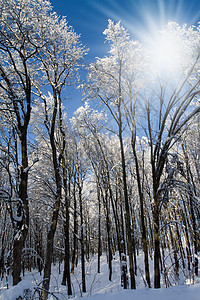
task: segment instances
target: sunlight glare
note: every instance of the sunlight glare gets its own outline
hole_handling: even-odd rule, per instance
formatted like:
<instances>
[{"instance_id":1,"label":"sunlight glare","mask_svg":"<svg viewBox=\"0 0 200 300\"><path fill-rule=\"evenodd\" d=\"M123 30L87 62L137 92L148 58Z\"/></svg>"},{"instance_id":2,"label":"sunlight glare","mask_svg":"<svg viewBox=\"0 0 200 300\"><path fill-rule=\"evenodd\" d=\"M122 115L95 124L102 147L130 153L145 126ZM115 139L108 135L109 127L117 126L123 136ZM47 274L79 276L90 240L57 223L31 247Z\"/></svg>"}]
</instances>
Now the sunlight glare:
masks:
<instances>
[{"instance_id":1,"label":"sunlight glare","mask_svg":"<svg viewBox=\"0 0 200 300\"><path fill-rule=\"evenodd\" d=\"M162 74L166 74L166 75L177 71L180 70L181 58L181 50L178 44L178 42L175 36L171 35L167 32L163 32L159 32L156 36L151 42L150 49L150 53L152 66L157 73Z\"/></svg>"}]
</instances>

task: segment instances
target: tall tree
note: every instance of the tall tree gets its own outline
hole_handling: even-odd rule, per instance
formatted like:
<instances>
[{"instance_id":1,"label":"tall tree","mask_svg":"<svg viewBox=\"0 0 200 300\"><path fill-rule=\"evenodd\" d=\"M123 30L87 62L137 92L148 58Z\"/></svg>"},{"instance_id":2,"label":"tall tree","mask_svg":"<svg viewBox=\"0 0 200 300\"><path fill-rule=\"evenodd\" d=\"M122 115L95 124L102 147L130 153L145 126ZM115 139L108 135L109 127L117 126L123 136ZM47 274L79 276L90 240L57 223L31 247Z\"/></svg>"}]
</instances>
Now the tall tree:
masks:
<instances>
[{"instance_id":1,"label":"tall tree","mask_svg":"<svg viewBox=\"0 0 200 300\"><path fill-rule=\"evenodd\" d=\"M139 49L139 44L131 42L127 32L119 22L115 25L113 21L109 20L108 28L104 32L106 39L110 45L109 56L97 59L96 63L90 65L89 72L89 97L97 97L104 103L113 119L117 128L117 135L119 139L120 145L121 160L123 189L125 210L125 219L127 239L127 248L128 252L131 282L131 288L136 289L135 280L133 254L133 244L131 222L130 207L127 184L127 178L126 161L124 149L123 136L124 126L126 122L123 107L123 101L127 101L124 91L124 71L127 75L128 64L131 52L129 50L135 47Z\"/></svg>"},{"instance_id":2,"label":"tall tree","mask_svg":"<svg viewBox=\"0 0 200 300\"><path fill-rule=\"evenodd\" d=\"M0 51L1 55L0 68L0 93L2 101L9 115L10 121L10 125L17 133L20 145L20 150L18 155L20 168L20 182L18 188L16 197L17 205L17 214L12 216L14 220L14 238L13 255L14 259L13 268L13 284L15 285L21 280L20 277L23 245L26 238L29 226L29 211L27 187L28 187L28 146L27 142L28 136L28 128L31 114L33 74L37 77L37 69L35 63L36 56L39 50L43 47L46 42L41 37L41 33L46 25L46 20L50 10L50 3L47 1L30 1L18 0L20 1L10 0L8 1L0 0L0 16L1 20L0 31Z\"/></svg>"},{"instance_id":3,"label":"tall tree","mask_svg":"<svg viewBox=\"0 0 200 300\"><path fill-rule=\"evenodd\" d=\"M49 135L49 141L50 141L56 186L56 195L54 205L54 209L50 229L48 233L47 241L46 260L44 272L43 294L43 298L46 299L49 288L54 237L57 225L58 217L62 194L62 175L60 172L61 167L65 165L65 158L64 154L67 141L66 140L65 131L63 127L63 109L62 90L68 85L75 84L75 73L77 78L77 71L80 65L80 61L85 53L85 50L79 42L79 37L67 23L65 18L60 19L56 14L53 14L52 19L49 20L48 29L48 33L51 37L49 43L47 43L38 56L42 72L44 85L47 85L52 94L49 98L44 95L43 87L39 83L34 84L38 94L43 101L44 113L44 124ZM71 293L71 287L69 287L69 293Z\"/></svg>"},{"instance_id":4,"label":"tall tree","mask_svg":"<svg viewBox=\"0 0 200 300\"><path fill-rule=\"evenodd\" d=\"M196 115L200 113L200 106L192 107L191 103L195 100L198 104L198 99L200 83L199 77L197 69L199 65L199 51L195 41L199 39L199 33L191 28L187 30L185 26L181 27L173 23L169 23L167 33L168 37L175 38L179 46L183 44L179 65L176 65L176 72L173 72L173 64L171 69L166 65L162 66L166 69L159 69L159 74L154 77L155 81L159 80L159 84L145 102L142 96L145 106L147 125L146 134L148 138L150 147L150 156L153 191L153 204L152 208L154 228L154 288L160 288L160 214L162 207L164 191L162 184L162 178L170 149L174 143L176 143L179 136L185 130L188 122ZM161 73L165 70L165 74ZM164 36L167 34L163 32ZM189 55L190 60L187 59ZM194 81L193 76L196 78ZM171 78L169 77L171 73Z\"/></svg>"}]
</instances>

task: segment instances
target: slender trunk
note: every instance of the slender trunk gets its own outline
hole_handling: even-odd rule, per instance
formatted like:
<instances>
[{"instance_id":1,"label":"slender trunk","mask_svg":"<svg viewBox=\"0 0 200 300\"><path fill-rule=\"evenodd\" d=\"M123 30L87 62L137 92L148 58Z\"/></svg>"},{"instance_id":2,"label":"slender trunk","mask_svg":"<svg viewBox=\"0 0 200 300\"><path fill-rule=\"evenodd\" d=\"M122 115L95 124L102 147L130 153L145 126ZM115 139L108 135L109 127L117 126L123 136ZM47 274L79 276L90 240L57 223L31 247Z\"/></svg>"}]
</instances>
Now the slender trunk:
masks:
<instances>
[{"instance_id":1,"label":"slender trunk","mask_svg":"<svg viewBox=\"0 0 200 300\"><path fill-rule=\"evenodd\" d=\"M176 237L174 233L174 229L173 231L169 225L169 228L170 238L171 242L173 251L174 259L174 264L175 268L174 269L175 273L175 277L176 281L178 281L179 273L179 266L178 255L177 255L178 253L176 243Z\"/></svg>"},{"instance_id":2,"label":"slender trunk","mask_svg":"<svg viewBox=\"0 0 200 300\"><path fill-rule=\"evenodd\" d=\"M99 188L97 185L97 189L98 203L98 210L99 208L98 215L98 263L97 272L100 273L100 259L102 254L101 243L101 200Z\"/></svg>"},{"instance_id":3,"label":"slender trunk","mask_svg":"<svg viewBox=\"0 0 200 300\"><path fill-rule=\"evenodd\" d=\"M141 220L142 238L142 243L144 255L145 273L147 283L149 288L151 287L150 280L149 264L148 253L148 247L146 229L145 223L144 208L144 197L142 189L141 182L139 167L138 160L135 148L135 143L133 140L133 136L132 138L132 148L135 161L136 169L137 182L139 195L140 203L140 210Z\"/></svg>"},{"instance_id":4,"label":"slender trunk","mask_svg":"<svg viewBox=\"0 0 200 300\"><path fill-rule=\"evenodd\" d=\"M91 244L90 235L91 234L90 227L90 220L89 213L88 209L86 209L87 213L85 214L87 215L86 220L86 233L87 231L86 240L86 258L88 262L90 259L90 248Z\"/></svg>"},{"instance_id":5,"label":"slender trunk","mask_svg":"<svg viewBox=\"0 0 200 300\"><path fill-rule=\"evenodd\" d=\"M128 288L128 282L127 267L126 250L126 241L124 229L124 225L123 210L122 198L121 191L120 178L118 181L118 185L120 197L120 206L121 224L121 238L120 242L121 252L121 256L120 260L121 264L121 286L123 286L125 290L126 289Z\"/></svg>"},{"instance_id":6,"label":"slender trunk","mask_svg":"<svg viewBox=\"0 0 200 300\"><path fill-rule=\"evenodd\" d=\"M124 222L123 210L122 197L120 187L119 185L120 199L120 208L121 224L121 230L122 234L121 243L122 249L122 253L126 255L126 239L125 235Z\"/></svg>"},{"instance_id":7,"label":"slender trunk","mask_svg":"<svg viewBox=\"0 0 200 300\"><path fill-rule=\"evenodd\" d=\"M42 251L42 229L39 229L38 223L36 219L36 233L37 237L36 242L37 240L36 247L37 253L39 257L37 257L37 264L38 270L41 276L42 268L43 268L42 261L42 256L43 258Z\"/></svg>"},{"instance_id":8,"label":"slender trunk","mask_svg":"<svg viewBox=\"0 0 200 300\"><path fill-rule=\"evenodd\" d=\"M5 249L4 240L5 242L5 235L6 231L5 230L6 219L6 215L5 213L5 218L4 225L2 229L3 229L3 233L1 241L2 249L1 248L0 263L0 276L1 280L3 279L4 271L5 271L4 267L5 263L4 261Z\"/></svg>"},{"instance_id":9,"label":"slender trunk","mask_svg":"<svg viewBox=\"0 0 200 300\"><path fill-rule=\"evenodd\" d=\"M188 269L190 272L191 268L191 259L192 257L191 248L188 229L189 225L188 227L188 219L189 219L187 215L186 204L185 206L185 201L183 201L184 212L182 208L181 213L181 218L183 222L184 227L183 225L184 232L185 234L184 233L186 244L186 249L188 265Z\"/></svg>"},{"instance_id":10,"label":"slender trunk","mask_svg":"<svg viewBox=\"0 0 200 300\"><path fill-rule=\"evenodd\" d=\"M176 231L177 239L176 243L177 251L178 253L178 249L179 247L180 254L181 256L182 266L185 270L185 256L184 247L183 245L181 235L182 237L182 232L180 232L179 227L177 221L176 224ZM174 206L173 208L174 213L175 217L175 219L176 221L177 217L176 211ZM178 202L177 205L178 207Z\"/></svg>"},{"instance_id":11,"label":"slender trunk","mask_svg":"<svg viewBox=\"0 0 200 300\"><path fill-rule=\"evenodd\" d=\"M154 205L153 214L154 232L154 288L160 288L160 241L159 230L160 226L159 221L159 210L157 196L154 196Z\"/></svg>"},{"instance_id":12,"label":"slender trunk","mask_svg":"<svg viewBox=\"0 0 200 300\"><path fill-rule=\"evenodd\" d=\"M113 211L115 223L117 237L118 247L120 259L121 262L121 248L120 244L119 227L119 220L117 216L117 211L115 207L114 199L111 185L109 169L108 164L108 162L105 155L104 150L98 137L97 140L97 141L104 159L106 171L107 179L108 188L110 196L111 203ZM117 199L116 200L117 202Z\"/></svg>"},{"instance_id":13,"label":"slender trunk","mask_svg":"<svg viewBox=\"0 0 200 300\"><path fill-rule=\"evenodd\" d=\"M27 268L30 273L32 269L32 265L34 268L33 263L33 257L30 255L29 254L27 259L28 261L28 265L26 265ZM32 250L32 234L29 230L29 241L28 248L31 248Z\"/></svg>"},{"instance_id":14,"label":"slender trunk","mask_svg":"<svg viewBox=\"0 0 200 300\"><path fill-rule=\"evenodd\" d=\"M117 242L119 254L120 262L121 260L121 243L119 231L119 219L117 214L117 210L116 206L114 202L112 190L110 183L109 181L109 191L111 203L114 217L115 223L116 232L117 238ZM116 201L117 203L117 198Z\"/></svg>"},{"instance_id":15,"label":"slender trunk","mask_svg":"<svg viewBox=\"0 0 200 300\"><path fill-rule=\"evenodd\" d=\"M70 218L69 214L70 200L70 177L69 180L69 185L68 183L69 188L67 190L67 181L66 177L65 164L63 166L63 182L65 194L65 208L66 218L64 227L65 237L65 249L64 266L64 270L63 274L62 285L66 285L66 281L67 281L68 293L68 295L72 295L71 281L70 270L70 250L69 239L70 241L69 232L69 224ZM68 190L68 194L67 192Z\"/></svg>"},{"instance_id":16,"label":"slender trunk","mask_svg":"<svg viewBox=\"0 0 200 300\"><path fill-rule=\"evenodd\" d=\"M195 255L194 260L194 272L197 277L198 275L198 251L197 242L198 240L197 235L197 231L196 220L194 210L193 198L190 194L189 198L190 204L191 217L192 221L193 232L193 236L194 252Z\"/></svg>"},{"instance_id":17,"label":"slender trunk","mask_svg":"<svg viewBox=\"0 0 200 300\"><path fill-rule=\"evenodd\" d=\"M78 253L77 247L78 245L77 240L78 232L77 215L77 208L76 193L76 189L75 178L74 180L74 189L73 193L74 201L73 200L74 204L74 216L73 220L74 222L74 226L73 243L73 249L72 258L71 269L71 273L74 274L75 260L76 262Z\"/></svg>"},{"instance_id":18,"label":"slender trunk","mask_svg":"<svg viewBox=\"0 0 200 300\"><path fill-rule=\"evenodd\" d=\"M112 279L112 257L111 242L111 238L110 233L111 235L110 224L110 216L109 207L108 198L107 189L105 192L105 196L106 212L106 222L107 234L108 250L108 258L109 274L109 281L113 280Z\"/></svg>"},{"instance_id":19,"label":"slender trunk","mask_svg":"<svg viewBox=\"0 0 200 300\"><path fill-rule=\"evenodd\" d=\"M128 192L127 188L126 171L125 158L123 142L122 136L122 132L121 113L119 109L119 135L121 154L122 169L123 181L124 196L125 206L125 221L126 225L127 243L127 250L129 258L129 267L131 283L131 289L136 289L135 278L134 268L133 257L132 238L131 233L130 211L129 205Z\"/></svg>"},{"instance_id":20,"label":"slender trunk","mask_svg":"<svg viewBox=\"0 0 200 300\"><path fill-rule=\"evenodd\" d=\"M64 266L64 270L63 274L62 285L66 285L66 281L67 283L68 291L68 295L72 295L71 281L70 270L70 260L69 262L70 257L69 240L69 216L66 216L66 223L64 227L65 233L65 249Z\"/></svg>"},{"instance_id":21,"label":"slender trunk","mask_svg":"<svg viewBox=\"0 0 200 300\"><path fill-rule=\"evenodd\" d=\"M55 134L55 127L57 112L57 97L56 90L54 90L54 109L52 119L52 123L50 133L50 140L52 152L54 171L56 186L56 195L53 210L52 220L51 221L51 225L47 235L47 239L46 258L44 270L43 280L43 284L42 299L45 300L47 299L48 295L51 273L51 267L53 255L53 251L54 237L56 231L61 199L61 185L62 187L59 168L59 164L58 160L54 134Z\"/></svg>"},{"instance_id":22,"label":"slender trunk","mask_svg":"<svg viewBox=\"0 0 200 300\"><path fill-rule=\"evenodd\" d=\"M44 270L43 281L43 285L42 298L43 300L47 300L48 296L49 287L50 283L51 269L53 254L53 249L54 237L57 225L59 209L60 205L61 197L61 191L60 188L57 192L57 195L56 200L54 206L53 217L52 215L51 225L47 235L47 240L46 257Z\"/></svg>"},{"instance_id":23,"label":"slender trunk","mask_svg":"<svg viewBox=\"0 0 200 300\"><path fill-rule=\"evenodd\" d=\"M21 169L21 175L19 189L19 197L20 201L18 202L17 213L17 220L15 220L14 236L13 263L13 285L17 285L21 280L20 274L21 272L22 252L24 243L28 232L29 224L29 216L28 197L27 193L28 173L26 169L28 166L27 142L27 130L24 126L21 129L21 134L20 138L21 144L22 164Z\"/></svg>"},{"instance_id":24,"label":"slender trunk","mask_svg":"<svg viewBox=\"0 0 200 300\"><path fill-rule=\"evenodd\" d=\"M136 223L134 213L132 208L131 207L130 211L132 218L131 216L132 222L131 234L132 238L132 247L134 262L134 268L135 276L137 276L137 266L136 251L136 242L134 232L135 225Z\"/></svg>"},{"instance_id":25,"label":"slender trunk","mask_svg":"<svg viewBox=\"0 0 200 300\"><path fill-rule=\"evenodd\" d=\"M185 148L183 144L182 143L183 154L184 152L186 166L187 182L189 198L190 211L192 224L193 232L193 236L194 254L195 254L194 261L194 271L196 276L198 276L198 248L197 243L198 245L197 228L196 219L194 205L194 200L195 188L193 188L192 181L190 176L191 172L189 164L189 160L188 155Z\"/></svg>"},{"instance_id":26,"label":"slender trunk","mask_svg":"<svg viewBox=\"0 0 200 300\"><path fill-rule=\"evenodd\" d=\"M86 286L85 269L85 257L84 236L84 232L83 215L83 211L82 194L82 189L79 183L79 197L80 211L81 227L81 257L82 273L82 292L85 293L86 291Z\"/></svg>"}]
</instances>

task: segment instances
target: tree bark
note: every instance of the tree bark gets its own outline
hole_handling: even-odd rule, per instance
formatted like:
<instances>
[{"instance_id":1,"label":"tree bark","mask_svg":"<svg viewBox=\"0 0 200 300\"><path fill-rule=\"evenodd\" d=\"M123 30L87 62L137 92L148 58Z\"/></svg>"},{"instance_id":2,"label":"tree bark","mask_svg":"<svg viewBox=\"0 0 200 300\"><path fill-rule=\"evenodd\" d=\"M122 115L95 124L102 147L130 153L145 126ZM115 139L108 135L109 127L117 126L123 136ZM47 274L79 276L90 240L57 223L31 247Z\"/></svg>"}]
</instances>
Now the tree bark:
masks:
<instances>
[{"instance_id":1,"label":"tree bark","mask_svg":"<svg viewBox=\"0 0 200 300\"><path fill-rule=\"evenodd\" d=\"M43 280L43 285L42 298L43 300L47 300L48 296L49 287L50 283L51 269L53 254L53 249L54 237L57 225L58 216L60 204L60 199L61 201L60 195L60 191L61 190L57 191L57 195L56 200L54 206L53 216L52 217L50 229L47 235L47 243L46 254L44 271Z\"/></svg>"},{"instance_id":2,"label":"tree bark","mask_svg":"<svg viewBox=\"0 0 200 300\"><path fill-rule=\"evenodd\" d=\"M85 269L85 255L84 238L84 230L83 215L83 211L82 194L82 190L80 183L81 184L79 181L79 201L80 209L81 229L81 257L82 275L82 292L85 293L86 291L86 286ZM78 175L79 177L79 174Z\"/></svg>"},{"instance_id":3,"label":"tree bark","mask_svg":"<svg viewBox=\"0 0 200 300\"><path fill-rule=\"evenodd\" d=\"M144 255L145 273L146 280L149 288L151 287L150 278L149 266L148 251L148 247L146 229L145 223L144 208L144 197L141 184L141 179L140 174L138 161L137 154L135 148L135 137L132 136L132 148L135 161L136 170L136 174L137 180L138 190L140 202L140 208L141 220L142 238L142 243Z\"/></svg>"},{"instance_id":4,"label":"tree bark","mask_svg":"<svg viewBox=\"0 0 200 300\"><path fill-rule=\"evenodd\" d=\"M63 274L62 285L66 285L66 281L67 281L68 293L68 295L72 295L71 281L70 270L70 254L69 239L70 241L69 232L69 225L70 217L69 213L70 203L70 177L69 180L69 185L68 183L69 188L67 189L67 183L66 176L65 165L64 163L63 170L63 181L65 193L65 208L66 218L64 227L65 235L65 249L64 266L64 270ZM67 190L68 190L68 194L67 195Z\"/></svg>"},{"instance_id":5,"label":"tree bark","mask_svg":"<svg viewBox=\"0 0 200 300\"><path fill-rule=\"evenodd\" d=\"M98 205L98 261L97 272L100 273L100 259L102 254L101 243L101 202L100 191L97 183L97 189Z\"/></svg>"},{"instance_id":6,"label":"tree bark","mask_svg":"<svg viewBox=\"0 0 200 300\"><path fill-rule=\"evenodd\" d=\"M74 222L74 226L73 243L73 249L72 258L71 269L71 273L74 274L75 261L77 260L78 250L78 245L77 240L78 232L77 215L77 207L76 192L76 188L75 177L74 180L74 189L73 193L74 201L74 216L73 218Z\"/></svg>"},{"instance_id":7,"label":"tree bark","mask_svg":"<svg viewBox=\"0 0 200 300\"><path fill-rule=\"evenodd\" d=\"M110 228L111 230L110 221L110 213L108 199L108 192L106 189L105 194L105 201L106 217L106 222L107 236L108 252L108 259L109 275L109 281L113 280L112 279L112 258L111 241L111 232Z\"/></svg>"},{"instance_id":8,"label":"tree bark","mask_svg":"<svg viewBox=\"0 0 200 300\"><path fill-rule=\"evenodd\" d=\"M131 282L131 289L136 289L135 278L134 268L133 257L132 238L131 233L130 211L129 205L128 192L127 188L126 171L125 158L123 142L122 133L122 129L121 114L120 107L118 111L119 113L119 136L121 155L122 170L123 180L124 197L125 205L125 221L126 225L127 243L127 250L129 258L129 267Z\"/></svg>"},{"instance_id":9,"label":"tree bark","mask_svg":"<svg viewBox=\"0 0 200 300\"><path fill-rule=\"evenodd\" d=\"M160 228L159 219L159 209L157 197L158 196L154 195L153 215L154 231L154 288L160 288L160 236L159 232Z\"/></svg>"},{"instance_id":10,"label":"tree bark","mask_svg":"<svg viewBox=\"0 0 200 300\"><path fill-rule=\"evenodd\" d=\"M195 254L194 261L194 272L197 277L198 275L198 239L196 219L194 205L194 192L192 188L192 181L190 176L191 172L190 170L188 154L187 153L184 145L182 143L182 147L185 159L186 169L186 175L187 183L189 198L189 204L190 208L191 220L193 232L193 236L194 254Z\"/></svg>"},{"instance_id":11,"label":"tree bark","mask_svg":"<svg viewBox=\"0 0 200 300\"><path fill-rule=\"evenodd\" d=\"M25 125L19 129L21 129L20 136L21 148L22 162L20 178L19 193L19 200L17 204L17 220L14 219L14 240L13 259L14 257L13 264L13 285L17 285L21 280L20 276L22 265L21 266L22 258L22 252L24 243L28 232L29 224L29 215L28 196L27 192L28 178L28 171L27 169L28 165L27 142L27 126Z\"/></svg>"},{"instance_id":12,"label":"tree bark","mask_svg":"<svg viewBox=\"0 0 200 300\"><path fill-rule=\"evenodd\" d=\"M50 141L52 153L52 156L54 171L56 186L56 195L54 204L53 209L53 213L50 228L47 235L47 239L46 258L44 270L43 281L43 285L42 298L43 300L47 300L50 282L51 271L51 267L53 255L53 249L54 237L57 226L59 212L61 199L61 185L62 187L59 167L60 167L57 155L57 152L55 140L55 132L56 118L58 110L58 100L57 93L56 89L53 90L54 94L54 107L52 117L50 133ZM46 122L45 124L47 128L49 132L48 124ZM46 117L48 120L48 113L46 110ZM46 102L45 105L46 107Z\"/></svg>"}]
</instances>

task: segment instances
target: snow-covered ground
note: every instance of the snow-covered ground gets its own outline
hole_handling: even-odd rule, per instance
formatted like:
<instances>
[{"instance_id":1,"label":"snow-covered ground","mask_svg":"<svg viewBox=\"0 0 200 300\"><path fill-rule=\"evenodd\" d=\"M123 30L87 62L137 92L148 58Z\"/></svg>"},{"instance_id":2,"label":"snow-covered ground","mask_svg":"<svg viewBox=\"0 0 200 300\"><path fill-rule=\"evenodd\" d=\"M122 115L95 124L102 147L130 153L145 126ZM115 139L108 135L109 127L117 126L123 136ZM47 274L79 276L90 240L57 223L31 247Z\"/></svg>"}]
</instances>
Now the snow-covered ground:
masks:
<instances>
[{"instance_id":1,"label":"snow-covered ground","mask_svg":"<svg viewBox=\"0 0 200 300\"><path fill-rule=\"evenodd\" d=\"M182 286L167 288L168 289L165 288L157 290L153 289L144 289L136 291L129 290L125 291L124 290L117 293L111 293L103 295L94 295L87 298L89 300L199 300L200 298L200 284L195 284L197 285L187 286Z\"/></svg>"},{"instance_id":2,"label":"snow-covered ground","mask_svg":"<svg viewBox=\"0 0 200 300\"><path fill-rule=\"evenodd\" d=\"M119 260L116 258L113 262L113 274L111 283L108 279L108 268L106 256L102 256L101 261L101 273L97 274L97 262L96 258L92 258L91 261L86 264L87 292L83 294L81 292L81 272L80 267L77 268L74 275L72 275L72 283L73 295L69 298L76 300L83 298L90 300L133 300L131 299L140 300L200 300L200 283L196 279L194 284L189 284L190 281L186 282L180 280L179 285L168 288L163 287L157 290L145 288L142 272L143 259L139 256L138 263L138 275L136 276L137 290L123 290L120 284L120 273ZM23 297L23 290L29 288L34 293L36 285L41 287L42 278L35 269L31 272L26 274L22 281L15 287L11 287L12 285L11 278L9 278L9 284L10 288L6 290L6 282L2 281L0 284L0 300L14 300L21 295ZM62 275L62 271L59 275L59 268L57 265L52 267L51 289L50 291L60 300L68 299L66 287L61 285ZM51 294L49 300L55 299ZM153 262L150 261L152 268ZM61 271L63 266L60 267Z\"/></svg>"}]
</instances>

